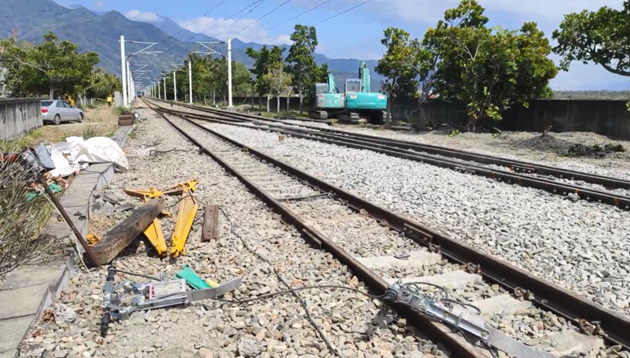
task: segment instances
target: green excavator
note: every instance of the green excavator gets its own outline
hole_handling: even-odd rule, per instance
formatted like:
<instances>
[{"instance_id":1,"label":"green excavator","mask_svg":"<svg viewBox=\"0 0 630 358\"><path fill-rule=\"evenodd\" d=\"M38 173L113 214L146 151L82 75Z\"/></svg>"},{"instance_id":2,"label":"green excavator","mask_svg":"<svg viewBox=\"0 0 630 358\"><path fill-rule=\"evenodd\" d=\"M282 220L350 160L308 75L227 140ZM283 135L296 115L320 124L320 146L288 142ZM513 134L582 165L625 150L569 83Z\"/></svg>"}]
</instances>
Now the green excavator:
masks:
<instances>
[{"instance_id":1,"label":"green excavator","mask_svg":"<svg viewBox=\"0 0 630 358\"><path fill-rule=\"evenodd\" d=\"M371 124L382 124L384 120L387 107L387 96L383 94L371 92L370 85L370 72L366 63L361 62L359 69L359 78L354 78L346 79L344 92L340 94L335 85L334 75L328 71L328 79L327 83L319 83L315 84L314 99L314 107L309 113L309 118L318 119L324 119L336 117L340 123L357 123L359 119L364 118Z\"/></svg>"}]
</instances>

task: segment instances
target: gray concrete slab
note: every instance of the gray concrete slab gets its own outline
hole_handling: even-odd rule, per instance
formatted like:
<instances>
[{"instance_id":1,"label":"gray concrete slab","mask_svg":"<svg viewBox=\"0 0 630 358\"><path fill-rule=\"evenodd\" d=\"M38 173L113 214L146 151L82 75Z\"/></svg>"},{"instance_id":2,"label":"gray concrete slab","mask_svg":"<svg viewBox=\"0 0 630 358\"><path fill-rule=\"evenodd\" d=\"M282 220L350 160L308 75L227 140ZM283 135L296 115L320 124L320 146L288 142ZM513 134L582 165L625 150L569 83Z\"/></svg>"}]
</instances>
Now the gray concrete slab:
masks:
<instances>
[{"instance_id":1,"label":"gray concrete slab","mask_svg":"<svg viewBox=\"0 0 630 358\"><path fill-rule=\"evenodd\" d=\"M369 268L382 268L397 267L401 268L406 267L418 267L434 265L442 261L441 255L424 251L416 251L409 253L408 259L398 259L392 256L373 257L357 258L358 261Z\"/></svg>"},{"instance_id":2,"label":"gray concrete slab","mask_svg":"<svg viewBox=\"0 0 630 358\"><path fill-rule=\"evenodd\" d=\"M0 353L0 358L14 358L18 357L18 351L16 350L9 350L11 351L1 352Z\"/></svg>"},{"instance_id":3,"label":"gray concrete slab","mask_svg":"<svg viewBox=\"0 0 630 358\"><path fill-rule=\"evenodd\" d=\"M126 145L126 141L129 135L133 130L136 126L122 126L124 127L119 127L114 133L112 137L113 140L117 142L118 145L122 148Z\"/></svg>"},{"instance_id":4,"label":"gray concrete slab","mask_svg":"<svg viewBox=\"0 0 630 358\"><path fill-rule=\"evenodd\" d=\"M49 290L49 284L40 284L42 285L24 287L10 290L6 290L0 291L0 302L3 302L0 306L0 320L4 320L12 318L31 315L35 315L38 311L43 298Z\"/></svg>"},{"instance_id":5,"label":"gray concrete slab","mask_svg":"<svg viewBox=\"0 0 630 358\"><path fill-rule=\"evenodd\" d=\"M62 262L58 264L54 264L43 266L23 266L8 275L7 279L0 289L1 290L10 290L22 288L30 286L35 286L44 284L57 287L64 270L66 270L66 264Z\"/></svg>"},{"instance_id":6,"label":"gray concrete slab","mask_svg":"<svg viewBox=\"0 0 630 358\"><path fill-rule=\"evenodd\" d=\"M34 316L27 316L18 318L0 321L0 332L2 332L2 339L0 339L0 354L17 350L19 345L27 334L31 324L34 320Z\"/></svg>"},{"instance_id":7,"label":"gray concrete slab","mask_svg":"<svg viewBox=\"0 0 630 358\"><path fill-rule=\"evenodd\" d=\"M481 275L471 274L464 271L458 270L439 275L407 278L401 279L402 283L419 282L424 282L445 287L445 288L456 289L463 287L470 283L481 283ZM385 280L390 284L399 280L389 278Z\"/></svg>"}]
</instances>

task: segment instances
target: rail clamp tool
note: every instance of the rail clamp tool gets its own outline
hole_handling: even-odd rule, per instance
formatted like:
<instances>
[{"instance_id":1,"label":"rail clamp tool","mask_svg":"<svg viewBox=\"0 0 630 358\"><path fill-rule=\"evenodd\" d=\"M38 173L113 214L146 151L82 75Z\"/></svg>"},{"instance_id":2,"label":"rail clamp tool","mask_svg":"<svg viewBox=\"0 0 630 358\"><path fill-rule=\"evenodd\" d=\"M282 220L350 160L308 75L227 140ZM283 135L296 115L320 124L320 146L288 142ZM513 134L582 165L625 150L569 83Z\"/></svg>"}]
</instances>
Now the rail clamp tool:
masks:
<instances>
[{"instance_id":1,"label":"rail clamp tool","mask_svg":"<svg viewBox=\"0 0 630 358\"><path fill-rule=\"evenodd\" d=\"M144 310L191 304L196 301L218 298L228 292L239 288L243 279L239 277L215 287L195 290L188 290L186 279L166 279L162 277L157 281L142 283L134 283L127 281L123 281L117 284L114 283L114 278L117 271L115 267L109 267L105 284L103 288L103 304L104 312L101 324L101 336L106 337L110 320L126 320L133 312Z\"/></svg>"},{"instance_id":2,"label":"rail clamp tool","mask_svg":"<svg viewBox=\"0 0 630 358\"><path fill-rule=\"evenodd\" d=\"M459 331L473 344L479 343L485 347L493 347L506 353L515 358L552 358L557 357L549 352L542 351L526 345L491 327L487 326L483 318L466 309L460 309L448 301L442 302L411 288L413 284L404 284L399 281L390 286L386 291L383 297L384 301L390 303L399 303L410 307L415 310L438 320L457 331Z\"/></svg>"}]
</instances>

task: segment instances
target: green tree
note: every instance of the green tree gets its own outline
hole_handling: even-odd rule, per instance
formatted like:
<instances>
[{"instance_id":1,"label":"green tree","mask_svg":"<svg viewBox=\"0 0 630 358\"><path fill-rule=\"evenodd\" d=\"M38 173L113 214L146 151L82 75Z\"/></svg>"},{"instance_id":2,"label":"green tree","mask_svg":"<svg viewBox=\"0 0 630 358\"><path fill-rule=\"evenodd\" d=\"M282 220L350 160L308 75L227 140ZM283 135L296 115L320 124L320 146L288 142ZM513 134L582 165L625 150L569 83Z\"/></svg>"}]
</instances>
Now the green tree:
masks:
<instances>
[{"instance_id":1,"label":"green tree","mask_svg":"<svg viewBox=\"0 0 630 358\"><path fill-rule=\"evenodd\" d=\"M277 99L277 111L279 114L280 108L280 97L283 95L287 95L291 92L290 86L292 81L291 74L285 71L284 66L280 63L276 63L270 68L268 73L263 76L263 80L266 84L270 90L267 96L267 110L269 113L269 103L271 98L274 97Z\"/></svg>"},{"instance_id":2,"label":"green tree","mask_svg":"<svg viewBox=\"0 0 630 358\"><path fill-rule=\"evenodd\" d=\"M83 90L84 96L88 98L98 98L103 99L111 95L116 91L120 91L122 87L120 79L116 76L105 72L100 68L93 71L90 77L89 83Z\"/></svg>"},{"instance_id":3,"label":"green tree","mask_svg":"<svg viewBox=\"0 0 630 358\"><path fill-rule=\"evenodd\" d=\"M390 104L398 100L415 98L419 87L418 74L413 60L416 56L416 52L419 47L416 40L410 39L409 33L404 30L390 27L384 31L384 37L380 42L387 48L386 52L378 62L375 71L387 78L382 84L382 90L388 95Z\"/></svg>"},{"instance_id":4,"label":"green tree","mask_svg":"<svg viewBox=\"0 0 630 358\"><path fill-rule=\"evenodd\" d=\"M315 62L313 55L314 51L318 44L316 32L315 28L301 25L295 25L294 31L291 36L293 43L289 49L289 53L286 59L288 72L292 75L294 88L299 96L300 102L299 111L302 113L303 98L307 88L312 87L312 76L319 70Z\"/></svg>"},{"instance_id":5,"label":"green tree","mask_svg":"<svg viewBox=\"0 0 630 358\"><path fill-rule=\"evenodd\" d=\"M265 46L263 46L260 51L256 51L251 47L246 49L246 53L250 58L254 59L254 67L250 70L256 77L254 87L260 98L270 92L268 85L263 78L275 64L282 63L284 50L286 49L275 46L269 49Z\"/></svg>"},{"instance_id":6,"label":"green tree","mask_svg":"<svg viewBox=\"0 0 630 358\"><path fill-rule=\"evenodd\" d=\"M564 19L560 25L560 29L554 31L552 36L557 42L557 46L553 49L555 53L563 57L560 67L566 71L572 61L579 61L585 64L591 62L595 63L612 73L624 76L630 76L630 1L626 0L621 10L613 9L605 6L596 11L589 11L585 10L579 13L573 13L565 15Z\"/></svg>"},{"instance_id":7,"label":"green tree","mask_svg":"<svg viewBox=\"0 0 630 358\"><path fill-rule=\"evenodd\" d=\"M77 45L68 41L60 41L52 32L48 32L44 37L43 43L36 45L25 42L19 43L12 39L3 40L0 46L5 49L4 55L8 72L8 79L7 84L14 96L37 96L47 93L53 100L55 91L62 93L75 93L78 89L89 86L90 78L94 66L100 62L98 56L95 52L79 53Z\"/></svg>"},{"instance_id":8,"label":"green tree","mask_svg":"<svg viewBox=\"0 0 630 358\"><path fill-rule=\"evenodd\" d=\"M469 119L468 128L474 131L477 120L484 118L501 119L501 111L518 102L528 107L528 99L544 97L549 94L548 82L558 73L553 61L547 57L552 50L548 40L534 23L525 23L518 32L506 30L499 27L493 29L486 27L488 20L484 15L484 9L474 0L463 0L457 8L445 11L445 20L440 20L436 28L430 28L425 35L423 42L439 59L435 81L435 90L446 100L466 104Z\"/></svg>"}]
</instances>

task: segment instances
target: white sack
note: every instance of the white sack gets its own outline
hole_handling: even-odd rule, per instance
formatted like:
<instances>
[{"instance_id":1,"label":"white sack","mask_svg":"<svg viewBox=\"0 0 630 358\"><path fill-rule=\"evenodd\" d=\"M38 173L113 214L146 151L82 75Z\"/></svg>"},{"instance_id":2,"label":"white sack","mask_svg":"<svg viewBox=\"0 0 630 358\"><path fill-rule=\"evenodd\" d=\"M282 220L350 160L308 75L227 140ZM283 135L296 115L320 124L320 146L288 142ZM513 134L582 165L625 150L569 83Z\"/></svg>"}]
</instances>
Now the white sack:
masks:
<instances>
[{"instance_id":1,"label":"white sack","mask_svg":"<svg viewBox=\"0 0 630 358\"><path fill-rule=\"evenodd\" d=\"M122 150L116 142L109 138L103 137L96 137L88 139L87 141L80 137L68 137L65 142L55 144L53 148L68 155L69 162L78 163L95 163L112 162L124 169L128 169L129 165L127 159Z\"/></svg>"}]
</instances>

